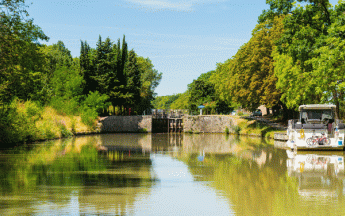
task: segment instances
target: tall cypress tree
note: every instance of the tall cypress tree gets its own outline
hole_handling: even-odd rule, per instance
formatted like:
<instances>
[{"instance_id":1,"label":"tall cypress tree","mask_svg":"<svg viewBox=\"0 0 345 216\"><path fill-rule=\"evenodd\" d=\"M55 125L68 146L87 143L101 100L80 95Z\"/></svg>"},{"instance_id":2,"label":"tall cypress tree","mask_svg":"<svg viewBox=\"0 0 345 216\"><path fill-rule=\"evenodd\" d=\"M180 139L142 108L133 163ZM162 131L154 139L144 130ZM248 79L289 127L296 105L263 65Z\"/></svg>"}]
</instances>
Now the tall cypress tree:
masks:
<instances>
[{"instance_id":1,"label":"tall cypress tree","mask_svg":"<svg viewBox=\"0 0 345 216\"><path fill-rule=\"evenodd\" d=\"M91 91L95 91L97 86L97 84L95 80L94 79L94 71L91 63L90 54L90 47L86 41L85 42L81 41L81 45L80 62L80 69L82 74L83 74L85 82L83 92L84 95L86 95Z\"/></svg>"},{"instance_id":2,"label":"tall cypress tree","mask_svg":"<svg viewBox=\"0 0 345 216\"><path fill-rule=\"evenodd\" d=\"M128 95L128 97L126 101L127 106L134 108L136 112L137 110L137 105L140 104L140 87L141 89L140 71L137 62L136 55L134 51L135 50L131 50L128 55L128 60L125 66L125 73L127 77L127 83L126 87Z\"/></svg>"},{"instance_id":3,"label":"tall cypress tree","mask_svg":"<svg viewBox=\"0 0 345 216\"><path fill-rule=\"evenodd\" d=\"M101 36L99 36L99 40L97 44L96 53L96 57L94 61L95 69L96 69L95 74L96 74L95 79L98 83L97 88L98 91L103 94L108 94L109 87L111 74L113 73L113 67L112 48L112 43L108 36L104 42L102 42Z\"/></svg>"},{"instance_id":4,"label":"tall cypress tree","mask_svg":"<svg viewBox=\"0 0 345 216\"><path fill-rule=\"evenodd\" d=\"M126 88L126 76L124 71L124 67L127 60L127 44L125 41L125 37L123 40L122 49L120 39L118 39L117 43L118 44L113 46L112 54L113 52L112 58L114 59L113 68L114 71L113 78L111 79L109 95L113 106L117 106L121 110L124 105L125 107L126 99L128 96Z\"/></svg>"}]
</instances>

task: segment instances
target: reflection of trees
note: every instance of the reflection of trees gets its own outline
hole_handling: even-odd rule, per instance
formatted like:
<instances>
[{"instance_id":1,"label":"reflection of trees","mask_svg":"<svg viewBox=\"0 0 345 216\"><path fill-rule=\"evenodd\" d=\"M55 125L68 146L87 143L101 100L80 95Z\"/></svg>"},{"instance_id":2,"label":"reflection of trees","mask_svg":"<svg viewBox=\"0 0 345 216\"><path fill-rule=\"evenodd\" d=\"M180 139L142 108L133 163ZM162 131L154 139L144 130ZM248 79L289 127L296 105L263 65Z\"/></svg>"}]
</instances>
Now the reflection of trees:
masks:
<instances>
[{"instance_id":1,"label":"reflection of trees","mask_svg":"<svg viewBox=\"0 0 345 216\"><path fill-rule=\"evenodd\" d=\"M271 148L256 150L256 149L241 151L236 154L206 154L204 162L198 160L198 154L186 154L181 159L187 163L191 172L196 180L201 180L210 181L212 186L221 192L224 196L228 198L232 205L236 214L241 215L341 215L345 210L345 202L343 198L343 184L340 179L334 179L330 182L332 186L337 188L337 195L325 196L320 194L316 194L312 197L307 197L299 195L299 183L297 178L288 175L286 165L287 157L285 151Z\"/></svg>"},{"instance_id":2,"label":"reflection of trees","mask_svg":"<svg viewBox=\"0 0 345 216\"><path fill-rule=\"evenodd\" d=\"M63 140L51 141L45 144L38 145L30 149L20 148L5 153L0 156L1 165L0 170L0 192L8 194L12 196L16 194L27 194L28 198L38 200L38 203L30 202L27 207L29 212L34 207L38 206L47 201L52 203L56 202L60 203L59 208L64 208L60 204L70 202L73 196L77 196L79 208L91 213L104 211L113 214L114 211L120 214L127 211L130 206L132 206L138 193L146 193L152 184L150 155L133 154L125 156L124 160L110 160L108 156L99 154L100 136L87 136L76 138ZM16 205L13 201L10 205Z\"/></svg>"},{"instance_id":3,"label":"reflection of trees","mask_svg":"<svg viewBox=\"0 0 345 216\"><path fill-rule=\"evenodd\" d=\"M242 152L246 150L252 150L256 147L262 145L266 145L261 138L246 137L242 137L220 134L183 134L183 152L196 152L203 151L207 153L230 153L237 154Z\"/></svg>"},{"instance_id":4,"label":"reflection of trees","mask_svg":"<svg viewBox=\"0 0 345 216\"><path fill-rule=\"evenodd\" d=\"M191 172L197 180L205 180L210 181L212 186L221 191L223 195L227 197L233 206L235 213L241 215L305 215L303 214L318 215L328 212L336 214L340 212L345 210L343 198L343 195L338 194L339 203L333 202L332 210L318 203L320 200L328 204L326 198L318 198L311 202L305 199L298 194L298 180L287 175L286 162L286 152L275 149L266 149L259 157L263 155L266 157L265 163L260 164L255 160L244 157L227 154L220 155L206 154L204 163L197 160L197 154L191 154L182 159L189 165Z\"/></svg>"}]
</instances>

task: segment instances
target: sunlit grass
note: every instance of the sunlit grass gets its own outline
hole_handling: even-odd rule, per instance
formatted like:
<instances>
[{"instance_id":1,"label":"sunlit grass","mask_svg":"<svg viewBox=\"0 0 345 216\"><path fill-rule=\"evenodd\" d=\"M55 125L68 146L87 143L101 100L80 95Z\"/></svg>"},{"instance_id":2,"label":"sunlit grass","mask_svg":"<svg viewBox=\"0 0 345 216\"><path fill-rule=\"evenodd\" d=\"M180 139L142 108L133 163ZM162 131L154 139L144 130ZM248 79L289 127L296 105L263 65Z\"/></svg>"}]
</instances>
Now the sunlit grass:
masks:
<instances>
[{"instance_id":1,"label":"sunlit grass","mask_svg":"<svg viewBox=\"0 0 345 216\"><path fill-rule=\"evenodd\" d=\"M89 127L82 123L80 116L70 116L59 114L56 110L48 106L43 108L42 114L40 119L35 123L37 129L36 140L42 140L60 138L70 135L73 133L83 133L91 131L87 128ZM64 127L67 131L63 131Z\"/></svg>"},{"instance_id":2,"label":"sunlit grass","mask_svg":"<svg viewBox=\"0 0 345 216\"><path fill-rule=\"evenodd\" d=\"M274 137L274 133L283 133L286 131L284 130L278 130L264 123L260 122L256 120L249 120L242 118L238 116L234 116L233 119L233 131L241 135L245 135L258 136L263 137L267 139L273 139Z\"/></svg>"}]
</instances>

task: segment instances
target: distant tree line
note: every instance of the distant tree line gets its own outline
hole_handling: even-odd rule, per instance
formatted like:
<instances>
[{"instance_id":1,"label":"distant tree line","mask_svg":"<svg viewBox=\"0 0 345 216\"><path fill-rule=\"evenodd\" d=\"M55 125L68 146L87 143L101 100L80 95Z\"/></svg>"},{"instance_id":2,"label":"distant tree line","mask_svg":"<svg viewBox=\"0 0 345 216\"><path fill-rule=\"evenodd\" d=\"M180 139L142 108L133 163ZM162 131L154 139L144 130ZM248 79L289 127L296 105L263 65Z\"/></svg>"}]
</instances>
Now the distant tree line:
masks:
<instances>
[{"instance_id":1,"label":"distant tree line","mask_svg":"<svg viewBox=\"0 0 345 216\"><path fill-rule=\"evenodd\" d=\"M227 104L221 99L219 97L215 90L215 85L211 82L210 78L216 71L209 71L209 72L201 74L198 78L188 85L187 91L183 93L167 96L157 96L152 103L155 109L188 109L190 113L194 114L198 114L199 112L198 106L203 105L205 106L205 112L203 113L212 114L221 113L226 114L233 110L233 107Z\"/></svg>"}]
</instances>

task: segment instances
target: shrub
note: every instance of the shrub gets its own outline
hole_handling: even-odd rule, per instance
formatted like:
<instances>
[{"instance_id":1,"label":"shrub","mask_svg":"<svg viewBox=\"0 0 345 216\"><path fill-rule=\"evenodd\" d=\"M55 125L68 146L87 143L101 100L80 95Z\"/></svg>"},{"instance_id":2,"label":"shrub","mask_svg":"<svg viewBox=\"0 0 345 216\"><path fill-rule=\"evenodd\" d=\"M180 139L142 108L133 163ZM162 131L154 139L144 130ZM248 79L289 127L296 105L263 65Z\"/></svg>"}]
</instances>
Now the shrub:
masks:
<instances>
[{"instance_id":1,"label":"shrub","mask_svg":"<svg viewBox=\"0 0 345 216\"><path fill-rule=\"evenodd\" d=\"M76 132L76 119L73 117L72 116L71 123L71 131L74 135Z\"/></svg>"},{"instance_id":2,"label":"shrub","mask_svg":"<svg viewBox=\"0 0 345 216\"><path fill-rule=\"evenodd\" d=\"M61 136L62 137L66 137L74 135L72 133L72 132L67 129L66 124L64 120L61 120L56 122L60 130Z\"/></svg>"},{"instance_id":3,"label":"shrub","mask_svg":"<svg viewBox=\"0 0 345 216\"><path fill-rule=\"evenodd\" d=\"M97 91L94 92L90 92L89 94L83 103L83 109L87 108L91 108L95 110L98 114L102 113L104 109L108 108L111 104L110 102L106 102L109 98L110 97L104 94L102 95Z\"/></svg>"},{"instance_id":4,"label":"shrub","mask_svg":"<svg viewBox=\"0 0 345 216\"><path fill-rule=\"evenodd\" d=\"M77 98L73 98L69 99L61 97L56 97L51 100L50 105L55 109L61 114L72 115L76 115L74 114L78 113L78 107L79 107Z\"/></svg>"},{"instance_id":5,"label":"shrub","mask_svg":"<svg viewBox=\"0 0 345 216\"><path fill-rule=\"evenodd\" d=\"M35 122L41 118L42 118L42 109L37 103L30 101L26 101L24 105L25 107L25 111L28 118L34 122Z\"/></svg>"},{"instance_id":6,"label":"shrub","mask_svg":"<svg viewBox=\"0 0 345 216\"><path fill-rule=\"evenodd\" d=\"M241 129L242 128L237 125L236 125L232 127L233 131L237 134L239 134L241 130Z\"/></svg>"},{"instance_id":7,"label":"shrub","mask_svg":"<svg viewBox=\"0 0 345 216\"><path fill-rule=\"evenodd\" d=\"M37 135L37 129L34 123L39 119L41 111L38 105L33 102L29 101L25 102L25 103L15 98L9 105L4 105L0 110L0 143L11 144L15 143L24 142L35 139Z\"/></svg>"},{"instance_id":8,"label":"shrub","mask_svg":"<svg viewBox=\"0 0 345 216\"><path fill-rule=\"evenodd\" d=\"M89 129L93 129L96 125L96 120L98 116L98 114L95 109L90 108L86 108L82 111L81 115L81 119L83 123L89 127Z\"/></svg>"},{"instance_id":9,"label":"shrub","mask_svg":"<svg viewBox=\"0 0 345 216\"><path fill-rule=\"evenodd\" d=\"M227 126L225 129L225 133L228 134L229 134L229 128Z\"/></svg>"},{"instance_id":10,"label":"shrub","mask_svg":"<svg viewBox=\"0 0 345 216\"><path fill-rule=\"evenodd\" d=\"M140 133L148 133L147 129L146 128L142 128L137 131Z\"/></svg>"}]
</instances>

